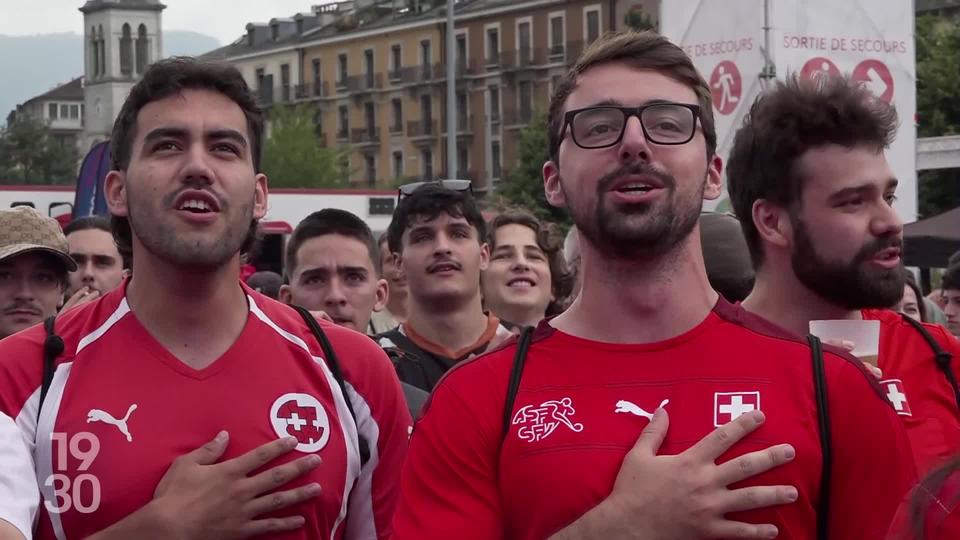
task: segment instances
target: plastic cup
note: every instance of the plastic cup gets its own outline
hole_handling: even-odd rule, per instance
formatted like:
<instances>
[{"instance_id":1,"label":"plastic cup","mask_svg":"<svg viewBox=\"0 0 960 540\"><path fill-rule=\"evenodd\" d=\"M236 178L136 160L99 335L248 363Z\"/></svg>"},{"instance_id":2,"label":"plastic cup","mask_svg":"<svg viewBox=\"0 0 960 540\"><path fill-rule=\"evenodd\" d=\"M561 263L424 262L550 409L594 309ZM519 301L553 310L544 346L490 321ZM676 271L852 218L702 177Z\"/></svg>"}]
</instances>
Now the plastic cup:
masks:
<instances>
[{"instance_id":1,"label":"plastic cup","mask_svg":"<svg viewBox=\"0 0 960 540\"><path fill-rule=\"evenodd\" d=\"M809 323L810 333L818 337L822 342L844 340L852 342L855 348L850 352L859 359L874 366L878 365L879 340L880 336L880 321L876 320L814 320Z\"/></svg>"}]
</instances>

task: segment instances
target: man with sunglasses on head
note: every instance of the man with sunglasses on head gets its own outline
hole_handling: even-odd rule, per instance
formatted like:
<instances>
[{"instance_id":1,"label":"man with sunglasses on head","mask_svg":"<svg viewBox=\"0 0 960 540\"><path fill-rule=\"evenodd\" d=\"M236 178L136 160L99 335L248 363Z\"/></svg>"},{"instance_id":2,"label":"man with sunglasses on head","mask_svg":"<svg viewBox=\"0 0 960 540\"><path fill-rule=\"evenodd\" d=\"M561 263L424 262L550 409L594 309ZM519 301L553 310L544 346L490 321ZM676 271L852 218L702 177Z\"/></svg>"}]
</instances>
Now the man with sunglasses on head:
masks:
<instances>
[{"instance_id":1,"label":"man with sunglasses on head","mask_svg":"<svg viewBox=\"0 0 960 540\"><path fill-rule=\"evenodd\" d=\"M393 356L400 380L429 392L450 368L462 361L488 350L508 337L510 333L493 314L484 313L482 306L480 273L489 263L485 221L472 196L469 180L444 180L437 182L420 182L401 186L397 208L387 231L389 248L397 257L409 288L408 319L397 328L379 335L377 339L382 347L400 353Z\"/></svg>"},{"instance_id":2,"label":"man with sunglasses on head","mask_svg":"<svg viewBox=\"0 0 960 540\"><path fill-rule=\"evenodd\" d=\"M857 538L882 539L897 505L916 478L903 427L860 363L841 352L812 353L819 343L798 338L720 298L709 286L697 227L703 200L720 196L722 162L717 155L710 89L681 49L655 33L606 34L593 43L557 87L549 111L549 159L542 168L549 203L569 209L580 235L582 291L567 311L495 351L456 367L438 384L414 432L404 470L393 538L543 539Z\"/></svg>"}]
</instances>

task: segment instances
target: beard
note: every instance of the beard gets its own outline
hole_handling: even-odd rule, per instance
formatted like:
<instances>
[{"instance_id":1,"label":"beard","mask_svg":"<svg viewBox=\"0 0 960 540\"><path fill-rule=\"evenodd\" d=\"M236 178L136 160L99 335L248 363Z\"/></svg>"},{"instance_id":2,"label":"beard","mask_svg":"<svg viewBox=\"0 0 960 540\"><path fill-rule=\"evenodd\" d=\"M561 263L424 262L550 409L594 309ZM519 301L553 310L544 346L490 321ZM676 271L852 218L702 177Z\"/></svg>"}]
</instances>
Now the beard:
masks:
<instances>
[{"instance_id":1,"label":"beard","mask_svg":"<svg viewBox=\"0 0 960 540\"><path fill-rule=\"evenodd\" d=\"M690 197L677 192L677 183L674 177L645 163L630 163L603 177L598 182L595 209L583 208L570 203L570 213L577 227L596 249L607 257L631 260L646 260L658 258L676 248L691 234L698 222L702 208L705 180ZM641 203L612 205L607 203L605 195L615 183L625 176L642 175L658 178L667 192L664 202L657 201ZM567 196L568 201L576 200Z\"/></svg>"},{"instance_id":2,"label":"beard","mask_svg":"<svg viewBox=\"0 0 960 540\"><path fill-rule=\"evenodd\" d=\"M902 297L905 284L905 269L902 262L895 269L869 268L869 261L881 250L902 245L901 239L896 236L883 237L864 245L848 264L824 260L817 254L811 237L804 223L798 219L794 219L796 247L790 257L793 271L801 283L825 300L849 310L869 308L888 308L896 304Z\"/></svg>"},{"instance_id":3,"label":"beard","mask_svg":"<svg viewBox=\"0 0 960 540\"><path fill-rule=\"evenodd\" d=\"M186 235L176 230L166 210L172 209L180 191L169 194L162 199L159 212L146 201L138 204L128 185L129 208L128 215L131 231L147 251L169 264L198 271L207 271L221 268L240 251L248 236L253 218L253 196L247 204L240 205L234 210L228 202L211 193L217 199L221 214L228 220L223 233L218 235L210 231L192 231ZM204 189L199 186L188 186L183 189Z\"/></svg>"}]
</instances>

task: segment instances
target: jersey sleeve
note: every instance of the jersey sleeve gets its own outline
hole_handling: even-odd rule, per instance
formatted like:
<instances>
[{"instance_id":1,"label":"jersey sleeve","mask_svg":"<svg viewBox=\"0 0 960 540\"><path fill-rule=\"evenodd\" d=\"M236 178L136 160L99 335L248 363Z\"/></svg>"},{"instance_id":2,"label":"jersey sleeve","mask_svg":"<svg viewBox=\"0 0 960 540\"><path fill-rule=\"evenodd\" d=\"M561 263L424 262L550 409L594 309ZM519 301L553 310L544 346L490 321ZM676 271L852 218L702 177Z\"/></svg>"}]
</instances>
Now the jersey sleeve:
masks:
<instances>
[{"instance_id":1,"label":"jersey sleeve","mask_svg":"<svg viewBox=\"0 0 960 540\"><path fill-rule=\"evenodd\" d=\"M357 418L358 434L367 442L370 452L370 459L362 468L348 502L346 540L360 540L386 539L391 536L392 520L399 495L399 480L401 468L406 455L412 421L396 374L389 359L376 343L360 333L340 334L344 339L333 342L334 349L348 352L338 354L342 360L348 392Z\"/></svg>"},{"instance_id":2,"label":"jersey sleeve","mask_svg":"<svg viewBox=\"0 0 960 540\"><path fill-rule=\"evenodd\" d=\"M0 341L0 519L8 522L18 529L27 540L32 539L32 530L39 509L40 493L36 477L33 456L34 437L36 425L40 380L42 376L42 349L27 337L28 331Z\"/></svg>"},{"instance_id":3,"label":"jersey sleeve","mask_svg":"<svg viewBox=\"0 0 960 540\"><path fill-rule=\"evenodd\" d=\"M852 361L843 361L828 379L828 399L832 446L832 481L829 487L830 505L830 538L847 538L880 539L885 538L897 509L908 492L917 483L916 470L904 426L890 404L882 395L862 367Z\"/></svg>"},{"instance_id":4,"label":"jersey sleeve","mask_svg":"<svg viewBox=\"0 0 960 540\"><path fill-rule=\"evenodd\" d=\"M449 373L434 390L412 437L408 458L403 470L401 482L401 497L394 523L394 539L399 540L413 540L439 538L456 538L466 540L500 539L503 535L497 471L501 434L500 418L507 375L503 374L501 386L494 383L497 379L484 360L490 360L489 355Z\"/></svg>"}]
</instances>

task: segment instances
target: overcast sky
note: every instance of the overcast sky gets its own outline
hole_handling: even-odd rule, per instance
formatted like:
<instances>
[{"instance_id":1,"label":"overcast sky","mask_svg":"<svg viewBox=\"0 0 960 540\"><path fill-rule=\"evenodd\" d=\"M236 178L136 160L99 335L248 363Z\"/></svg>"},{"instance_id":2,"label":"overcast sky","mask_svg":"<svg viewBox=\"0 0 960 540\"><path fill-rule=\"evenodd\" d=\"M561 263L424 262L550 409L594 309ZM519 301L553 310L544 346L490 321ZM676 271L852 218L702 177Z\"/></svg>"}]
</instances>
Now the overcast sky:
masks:
<instances>
[{"instance_id":1,"label":"overcast sky","mask_svg":"<svg viewBox=\"0 0 960 540\"><path fill-rule=\"evenodd\" d=\"M311 5L325 3L320 0L162 0L167 6L163 13L163 25L165 30L190 30L209 35L225 45L245 33L244 27L249 22L266 22L275 17L287 17L299 12L309 11ZM82 14L77 10L86 2L82 0L0 0L0 34L13 35L23 35L68 32L82 34Z\"/></svg>"}]
</instances>

